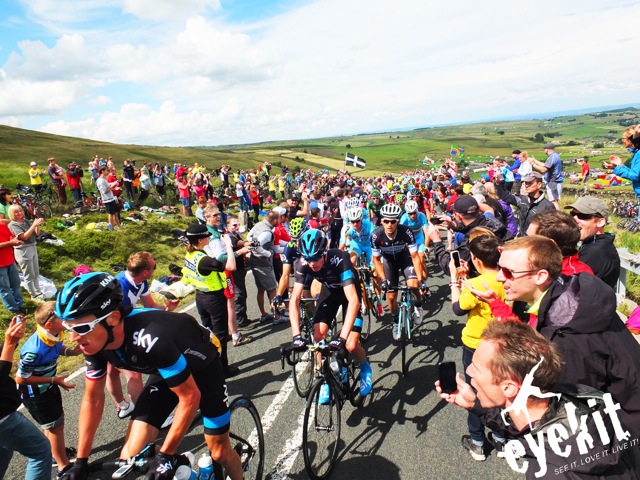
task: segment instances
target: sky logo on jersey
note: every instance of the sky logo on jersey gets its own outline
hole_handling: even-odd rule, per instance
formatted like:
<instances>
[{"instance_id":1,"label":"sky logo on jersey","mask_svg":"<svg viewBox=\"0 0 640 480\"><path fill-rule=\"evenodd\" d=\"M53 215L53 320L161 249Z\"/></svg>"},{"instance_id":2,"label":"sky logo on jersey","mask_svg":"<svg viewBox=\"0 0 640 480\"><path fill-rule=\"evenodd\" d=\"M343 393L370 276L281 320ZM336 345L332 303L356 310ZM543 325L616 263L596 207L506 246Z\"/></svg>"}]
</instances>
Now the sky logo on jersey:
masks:
<instances>
[{"instance_id":1,"label":"sky logo on jersey","mask_svg":"<svg viewBox=\"0 0 640 480\"><path fill-rule=\"evenodd\" d=\"M144 334L145 329L144 328L140 330L133 333L133 341L134 345L141 347L148 353L153 347L158 340L158 337L153 337L149 334Z\"/></svg>"},{"instance_id":2,"label":"sky logo on jersey","mask_svg":"<svg viewBox=\"0 0 640 480\"><path fill-rule=\"evenodd\" d=\"M330 263L335 266L338 266L343 260L343 258L336 256L335 256L330 259Z\"/></svg>"}]
</instances>

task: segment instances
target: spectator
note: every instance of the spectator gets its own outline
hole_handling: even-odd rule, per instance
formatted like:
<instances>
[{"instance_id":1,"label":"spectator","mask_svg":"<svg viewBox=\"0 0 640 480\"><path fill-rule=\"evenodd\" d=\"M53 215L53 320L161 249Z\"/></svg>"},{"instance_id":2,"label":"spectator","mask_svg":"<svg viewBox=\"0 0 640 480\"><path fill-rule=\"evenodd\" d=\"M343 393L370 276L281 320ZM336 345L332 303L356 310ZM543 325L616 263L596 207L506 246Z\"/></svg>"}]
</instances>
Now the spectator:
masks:
<instances>
[{"instance_id":1,"label":"spectator","mask_svg":"<svg viewBox=\"0 0 640 480\"><path fill-rule=\"evenodd\" d=\"M16 261L22 271L26 288L34 301L39 302L44 302L44 297L39 284L39 260L37 251L36 238L40 233L40 227L44 222L44 218L36 218L31 224L25 217L24 209L18 205L10 205L8 212L11 221L8 226L11 232L23 243L14 247L14 253Z\"/></svg>"},{"instance_id":2,"label":"spectator","mask_svg":"<svg viewBox=\"0 0 640 480\"><path fill-rule=\"evenodd\" d=\"M581 165L581 172L583 187L583 193L586 195L588 192L588 181L590 174L589 158L586 156L577 162Z\"/></svg>"},{"instance_id":3,"label":"spectator","mask_svg":"<svg viewBox=\"0 0 640 480\"><path fill-rule=\"evenodd\" d=\"M189 180L187 180L187 173L182 173L177 182L177 186L178 188L180 201L182 206L183 214L186 218L192 216L191 207L191 188L193 177Z\"/></svg>"},{"instance_id":4,"label":"spectator","mask_svg":"<svg viewBox=\"0 0 640 480\"><path fill-rule=\"evenodd\" d=\"M30 164L29 174L30 180L30 184L38 194L42 189L42 171L37 167L37 163L33 160Z\"/></svg>"},{"instance_id":5,"label":"spectator","mask_svg":"<svg viewBox=\"0 0 640 480\"><path fill-rule=\"evenodd\" d=\"M564 365L559 382L569 384L584 384L601 391L611 393L615 401L620 403L621 409L619 413L622 421L632 432L632 439L640 435L640 373L637 360L640 356L640 346L622 322L616 312L616 300L614 292L596 276L586 273L575 274L563 283L556 281L562 269L562 253L552 240L536 235L514 240L504 244L499 263L501 271L497 278L505 287L507 301L522 301L530 306L523 317L547 338L560 346L564 359ZM489 293L469 289L476 295L489 302L495 318L506 318L511 314L508 307Z\"/></svg>"},{"instance_id":6,"label":"spectator","mask_svg":"<svg viewBox=\"0 0 640 480\"><path fill-rule=\"evenodd\" d=\"M0 296L5 307L12 313L17 314L22 313L24 301L20 287L20 279L18 267L15 261L14 247L24 244L21 240L14 236L6 223L0 222Z\"/></svg>"},{"instance_id":7,"label":"spectator","mask_svg":"<svg viewBox=\"0 0 640 480\"><path fill-rule=\"evenodd\" d=\"M632 181L634 192L640 201L640 124L628 127L624 132L622 138L622 143L633 155L628 166L621 161L620 157L614 156L610 156L610 163L604 163L605 168L609 169L613 168L613 174ZM638 218L640 221L640 208L638 208Z\"/></svg>"},{"instance_id":8,"label":"spectator","mask_svg":"<svg viewBox=\"0 0 640 480\"><path fill-rule=\"evenodd\" d=\"M113 228L119 228L120 224L117 207L117 199L113 191L113 184L110 184L107 180L109 173L108 167L101 167L99 170L99 176L96 182L96 186L101 195L102 201L108 214L108 218L109 230L113 230Z\"/></svg>"},{"instance_id":9,"label":"spectator","mask_svg":"<svg viewBox=\"0 0 640 480\"><path fill-rule=\"evenodd\" d=\"M131 203L135 199L135 195L133 186L134 180L136 176L135 169L134 165L128 159L123 162L123 173L122 177L125 190L128 199Z\"/></svg>"},{"instance_id":10,"label":"spectator","mask_svg":"<svg viewBox=\"0 0 640 480\"><path fill-rule=\"evenodd\" d=\"M38 306L35 315L37 330L25 343L20 350L20 359L16 375L16 380L25 406L31 415L44 431L51 445L51 449L57 470L57 478L68 468L75 455L75 449L65 447L63 403L60 388L68 391L75 388L75 384L67 383L67 375L56 375L59 356L78 356L81 352L79 347L71 348L63 344L63 334L65 327L55 313L55 301L50 301Z\"/></svg>"},{"instance_id":11,"label":"spectator","mask_svg":"<svg viewBox=\"0 0 640 480\"><path fill-rule=\"evenodd\" d=\"M460 289L458 271L452 259L449 266L451 278L451 300L453 313L458 316L467 315L467 321L462 333L463 350L462 359L466 382L470 384L471 378L467 372L472 361L473 356L481 340L481 336L492 317L489 306L472 295L467 287ZM479 275L468 282L476 289L484 290L485 283L494 291L501 300L505 300L505 292L502 284L497 281L500 242L494 235L482 235L470 241L469 247L473 264ZM475 460L482 461L486 460L485 449L485 433L481 418L470 411L467 417L469 435L463 436L462 441L463 446ZM489 434L491 442L498 451L499 456L504 455L504 446L506 442L503 436L494 432Z\"/></svg>"},{"instance_id":12,"label":"spectator","mask_svg":"<svg viewBox=\"0 0 640 480\"><path fill-rule=\"evenodd\" d=\"M542 185L542 176L538 171L522 177L522 182L526 191L525 195L510 194L503 186L501 179L494 179L495 189L497 194L501 200L510 205L518 207L518 236L525 236L532 218L538 213L555 209L554 205L544 197L544 193L541 191Z\"/></svg>"},{"instance_id":13,"label":"spectator","mask_svg":"<svg viewBox=\"0 0 640 480\"><path fill-rule=\"evenodd\" d=\"M547 192L549 199L554 205L556 209L560 209L559 203L562 192L564 179L562 164L559 154L555 152L555 145L552 143L547 143L544 147L545 152L548 156L544 163L536 160L534 157L530 157L532 167L545 175L545 180L547 184Z\"/></svg>"},{"instance_id":14,"label":"spectator","mask_svg":"<svg viewBox=\"0 0 640 480\"><path fill-rule=\"evenodd\" d=\"M619 406L608 396L581 385L563 385L555 383L561 378L563 366L561 357L555 345L526 325L513 321L491 322L485 331L468 370L472 385L477 389L477 394L457 375L457 390L452 393L443 393L438 380L435 387L443 399L480 415L487 427L504 432L510 440L507 457L510 466L521 473L526 473L527 480L560 476L564 478L637 479L633 456L636 449L624 441L629 438L624 423L620 424L616 410ZM571 420L580 418L580 428ZM585 438L589 447L584 453Z\"/></svg>"},{"instance_id":15,"label":"spectator","mask_svg":"<svg viewBox=\"0 0 640 480\"><path fill-rule=\"evenodd\" d=\"M260 194L256 185L255 184L251 186L249 194L250 198L251 207L253 211L254 216L253 217L253 223L256 224L259 222L260 202ZM273 198L275 199L275 195Z\"/></svg>"},{"instance_id":16,"label":"spectator","mask_svg":"<svg viewBox=\"0 0 640 480\"><path fill-rule=\"evenodd\" d=\"M517 194L519 194L521 190L521 181L522 177L520 172L520 168L522 164L522 160L521 156L522 152L518 149L514 149L512 153L513 164L509 166L508 164L506 168L513 172L514 176L514 187L511 191Z\"/></svg>"},{"instance_id":17,"label":"spectator","mask_svg":"<svg viewBox=\"0 0 640 480\"><path fill-rule=\"evenodd\" d=\"M77 163L73 162L68 165L66 172L67 183L74 199L74 206L82 206L82 189L81 178L83 177L84 173L81 167L79 167Z\"/></svg>"},{"instance_id":18,"label":"spectator","mask_svg":"<svg viewBox=\"0 0 640 480\"><path fill-rule=\"evenodd\" d=\"M615 235L604 233L604 228L608 222L609 210L606 204L603 200L590 196L584 196L579 198L572 204L564 208L571 209L570 213L577 223L580 230L580 239L582 243L578 253L579 259L591 267L595 275L602 279L605 283L615 290L620 274L620 258L614 243Z\"/></svg>"},{"instance_id":19,"label":"spectator","mask_svg":"<svg viewBox=\"0 0 640 480\"><path fill-rule=\"evenodd\" d=\"M34 424L17 411L21 401L15 382L10 375L15 350L20 340L24 335L25 324L23 318L20 322L17 317L13 317L5 332L4 344L0 354L0 479L4 477L15 450L28 458L25 478L31 480L51 480L51 445L47 439ZM0 233L3 229L3 225L0 225Z\"/></svg>"},{"instance_id":20,"label":"spectator","mask_svg":"<svg viewBox=\"0 0 640 480\"><path fill-rule=\"evenodd\" d=\"M62 205L66 205L67 200L66 193L66 185L64 181L63 170L57 165L54 157L50 157L48 160L48 174L51 180L54 189L58 198L59 203Z\"/></svg>"},{"instance_id":21,"label":"spectator","mask_svg":"<svg viewBox=\"0 0 640 480\"><path fill-rule=\"evenodd\" d=\"M552 239L560 249L563 259L561 274L566 277L583 272L593 274L593 270L586 264L579 260L577 246L580 239L580 230L574 218L564 212L554 210L539 213L533 218L527 231L527 235L539 235Z\"/></svg>"},{"instance_id":22,"label":"spectator","mask_svg":"<svg viewBox=\"0 0 640 480\"><path fill-rule=\"evenodd\" d=\"M207 201L206 197L202 196L202 197L197 198L197 202L198 206L196 210L195 215L198 220L200 224L206 224L206 220L204 216L204 209L205 209L207 205Z\"/></svg>"},{"instance_id":23,"label":"spectator","mask_svg":"<svg viewBox=\"0 0 640 480\"><path fill-rule=\"evenodd\" d=\"M8 225L11 221L8 215L8 209L10 205L12 205L13 196L11 191L3 187L0 191L0 223L5 223L3 224Z\"/></svg>"},{"instance_id":24,"label":"spectator","mask_svg":"<svg viewBox=\"0 0 640 480\"><path fill-rule=\"evenodd\" d=\"M149 196L151 189L152 183L148 168L145 163L144 165L140 170L140 175L139 179L140 185L140 193L138 199L139 203L143 201Z\"/></svg>"},{"instance_id":25,"label":"spectator","mask_svg":"<svg viewBox=\"0 0 640 480\"><path fill-rule=\"evenodd\" d=\"M246 281L247 255L250 251L247 243L242 238L239 230L240 226L238 218L229 216L228 221L227 228L236 260L236 269L232 272L235 288L234 299L237 328L242 329L244 328L249 329L255 326L247 316L247 309L246 300L247 296Z\"/></svg>"},{"instance_id":26,"label":"spectator","mask_svg":"<svg viewBox=\"0 0 640 480\"><path fill-rule=\"evenodd\" d=\"M252 269L257 289L257 303L261 314L260 321L262 323L273 320L274 325L288 321L285 317L281 317L275 312L275 316L267 313L265 309L264 296L266 292L270 305L276 293L277 283L274 270L273 257L275 255L274 244L274 235L273 230L278 224L280 220L280 214L274 209L269 212L265 218L254 226L249 233L248 238L251 241L256 241L260 246L252 251L249 260L249 265Z\"/></svg>"},{"instance_id":27,"label":"spectator","mask_svg":"<svg viewBox=\"0 0 640 480\"><path fill-rule=\"evenodd\" d=\"M166 180L166 176L162 168L159 163L156 163L151 174L151 178L152 182L155 187L158 194L162 197L164 197L165 191Z\"/></svg>"}]
</instances>

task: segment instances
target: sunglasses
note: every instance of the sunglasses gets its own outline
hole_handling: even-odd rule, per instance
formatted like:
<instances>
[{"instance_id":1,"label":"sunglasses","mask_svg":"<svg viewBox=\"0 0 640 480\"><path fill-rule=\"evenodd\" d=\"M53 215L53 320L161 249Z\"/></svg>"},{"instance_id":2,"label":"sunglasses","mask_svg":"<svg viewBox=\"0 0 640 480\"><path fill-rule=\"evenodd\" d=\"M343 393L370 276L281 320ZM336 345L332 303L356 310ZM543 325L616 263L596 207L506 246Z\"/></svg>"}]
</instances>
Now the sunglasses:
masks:
<instances>
[{"instance_id":1,"label":"sunglasses","mask_svg":"<svg viewBox=\"0 0 640 480\"><path fill-rule=\"evenodd\" d=\"M71 324L64 320L62 322L63 326L68 330L78 335L83 336L89 333L94 330L96 325L109 316L113 312L111 312L106 315L89 322L78 324Z\"/></svg>"},{"instance_id":2,"label":"sunglasses","mask_svg":"<svg viewBox=\"0 0 640 480\"><path fill-rule=\"evenodd\" d=\"M597 215L588 214L580 213L582 212L573 211L571 215L581 220L589 220L593 218L597 217Z\"/></svg>"},{"instance_id":3,"label":"sunglasses","mask_svg":"<svg viewBox=\"0 0 640 480\"><path fill-rule=\"evenodd\" d=\"M361 220L352 220L351 223L360 223L363 221Z\"/></svg>"},{"instance_id":4,"label":"sunglasses","mask_svg":"<svg viewBox=\"0 0 640 480\"><path fill-rule=\"evenodd\" d=\"M313 257L304 257L305 261L309 262L308 263L312 262L316 262L323 258L323 254Z\"/></svg>"},{"instance_id":5,"label":"sunglasses","mask_svg":"<svg viewBox=\"0 0 640 480\"><path fill-rule=\"evenodd\" d=\"M398 223L398 220L382 220L382 223L386 224L390 224L392 225Z\"/></svg>"},{"instance_id":6,"label":"sunglasses","mask_svg":"<svg viewBox=\"0 0 640 480\"><path fill-rule=\"evenodd\" d=\"M505 279L510 280L521 278L527 275L523 275L520 277L515 277L516 274L529 274L534 272L538 272L539 270L516 271L511 270L505 267L499 265L498 268L499 267Z\"/></svg>"},{"instance_id":7,"label":"sunglasses","mask_svg":"<svg viewBox=\"0 0 640 480\"><path fill-rule=\"evenodd\" d=\"M417 215L418 212L412 212L407 215Z\"/></svg>"}]
</instances>

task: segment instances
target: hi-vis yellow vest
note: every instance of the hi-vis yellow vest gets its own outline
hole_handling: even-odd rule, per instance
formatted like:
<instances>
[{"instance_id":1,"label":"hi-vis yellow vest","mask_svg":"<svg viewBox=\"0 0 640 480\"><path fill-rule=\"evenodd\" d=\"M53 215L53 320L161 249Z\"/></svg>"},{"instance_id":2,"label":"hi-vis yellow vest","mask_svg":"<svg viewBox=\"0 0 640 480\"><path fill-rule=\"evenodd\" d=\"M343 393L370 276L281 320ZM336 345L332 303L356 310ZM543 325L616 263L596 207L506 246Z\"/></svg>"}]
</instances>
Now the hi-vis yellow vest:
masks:
<instances>
[{"instance_id":1,"label":"hi-vis yellow vest","mask_svg":"<svg viewBox=\"0 0 640 480\"><path fill-rule=\"evenodd\" d=\"M184 283L191 284L199 291L207 292L218 291L226 287L226 276L224 272L213 272L207 276L203 276L198 273L198 265L202 258L208 256L204 252L197 250L192 252L187 252L185 259L185 266L182 270Z\"/></svg>"}]
</instances>

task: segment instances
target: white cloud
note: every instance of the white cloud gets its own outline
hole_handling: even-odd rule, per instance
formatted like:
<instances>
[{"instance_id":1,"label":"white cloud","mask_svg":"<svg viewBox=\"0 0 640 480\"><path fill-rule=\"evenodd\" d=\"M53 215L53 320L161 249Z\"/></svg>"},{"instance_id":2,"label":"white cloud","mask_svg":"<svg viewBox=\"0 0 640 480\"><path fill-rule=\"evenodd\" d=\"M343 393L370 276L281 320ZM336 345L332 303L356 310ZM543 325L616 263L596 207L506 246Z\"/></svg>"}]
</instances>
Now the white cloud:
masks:
<instances>
[{"instance_id":1,"label":"white cloud","mask_svg":"<svg viewBox=\"0 0 640 480\"><path fill-rule=\"evenodd\" d=\"M208 9L215 11L221 9L220 0L182 0L178 1L172 0L124 0L124 11L143 19L160 20L172 20L188 18L189 16L200 13Z\"/></svg>"},{"instance_id":2,"label":"white cloud","mask_svg":"<svg viewBox=\"0 0 640 480\"><path fill-rule=\"evenodd\" d=\"M88 103L91 105L95 105L98 106L112 104L113 100L109 97L104 95L100 95L94 97L90 99Z\"/></svg>"}]
</instances>

